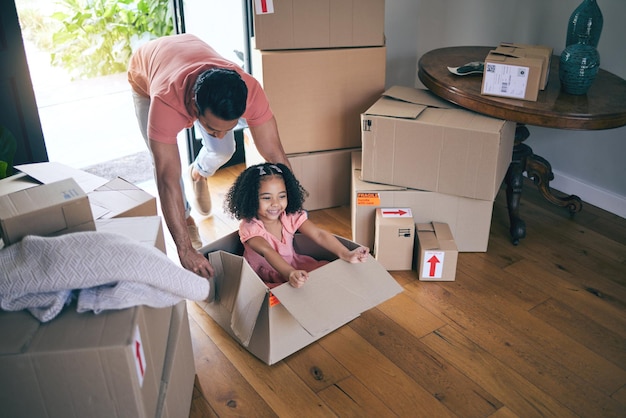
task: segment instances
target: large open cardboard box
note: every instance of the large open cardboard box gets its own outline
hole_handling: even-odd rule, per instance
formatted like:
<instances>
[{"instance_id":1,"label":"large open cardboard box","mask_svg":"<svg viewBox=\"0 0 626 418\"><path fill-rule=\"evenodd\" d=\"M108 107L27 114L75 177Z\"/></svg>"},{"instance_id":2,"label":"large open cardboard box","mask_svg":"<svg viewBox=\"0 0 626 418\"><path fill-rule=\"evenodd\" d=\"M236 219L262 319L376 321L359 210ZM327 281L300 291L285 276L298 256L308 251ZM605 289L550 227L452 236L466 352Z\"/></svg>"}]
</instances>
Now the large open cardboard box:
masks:
<instances>
[{"instance_id":1,"label":"large open cardboard box","mask_svg":"<svg viewBox=\"0 0 626 418\"><path fill-rule=\"evenodd\" d=\"M354 152L352 159L353 170L352 175L351 210L352 240L361 244L373 248L375 237L375 223L376 209L380 207L407 207L411 208L415 223L423 223L435 221L447 223L452 231L459 251L464 252L486 252L488 245L493 207L493 201L474 199L434 192L411 189L399 186L372 183L363 181L361 177L361 152Z\"/></svg>"},{"instance_id":2,"label":"large open cardboard box","mask_svg":"<svg viewBox=\"0 0 626 418\"><path fill-rule=\"evenodd\" d=\"M384 20L385 0L318 0L314 1L304 0L268 0L254 2L254 47L263 50L286 49L302 49L347 47L380 46L384 45Z\"/></svg>"},{"instance_id":3,"label":"large open cardboard box","mask_svg":"<svg viewBox=\"0 0 626 418\"><path fill-rule=\"evenodd\" d=\"M250 352L265 363L272 365L352 320L365 311L401 292L402 288L374 258L369 256L367 262L353 264L340 260L319 247L302 235L296 234L295 243L298 252L320 259L334 260L310 273L308 282L301 288L297 289L286 283L270 290L251 268L242 256L243 248L236 231L200 250L206 254L217 272L211 287L215 292L212 302L197 302L221 327ZM338 238L347 248L356 248L357 244L342 238Z\"/></svg>"},{"instance_id":4,"label":"large open cardboard box","mask_svg":"<svg viewBox=\"0 0 626 418\"><path fill-rule=\"evenodd\" d=\"M395 86L386 91L382 97L362 115L362 178L367 181L478 199L493 201L500 187L511 161L514 139L515 123L485 116L459 108L438 98L426 90Z\"/></svg>"},{"instance_id":5,"label":"large open cardboard box","mask_svg":"<svg viewBox=\"0 0 626 418\"><path fill-rule=\"evenodd\" d=\"M379 98L384 90L386 67L386 47L366 47L361 48L320 49L275 51L252 51L253 74L263 86L278 124L282 144L287 154L361 147L360 115Z\"/></svg>"}]
</instances>

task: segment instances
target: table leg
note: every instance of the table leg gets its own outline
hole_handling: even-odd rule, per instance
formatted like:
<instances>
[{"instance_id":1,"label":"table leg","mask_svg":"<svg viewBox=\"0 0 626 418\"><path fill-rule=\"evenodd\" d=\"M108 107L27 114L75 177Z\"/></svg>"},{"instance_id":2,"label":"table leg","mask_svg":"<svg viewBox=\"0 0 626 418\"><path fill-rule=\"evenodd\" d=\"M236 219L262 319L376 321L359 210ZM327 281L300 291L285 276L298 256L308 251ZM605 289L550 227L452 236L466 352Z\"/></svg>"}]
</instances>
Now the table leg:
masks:
<instances>
[{"instance_id":1,"label":"table leg","mask_svg":"<svg viewBox=\"0 0 626 418\"><path fill-rule=\"evenodd\" d=\"M523 143L530 135L527 127L521 123L516 126L515 141L512 159L505 180L507 186L506 193L510 224L510 232L513 244L518 245L520 239L524 238L526 234L526 224L519 216L519 208L524 179L522 173L527 172L528 176L538 188L544 198L554 205L568 208L571 214L579 212L582 208L582 202L578 196L572 195L561 197L555 195L548 185L554 178L550 163L542 157L534 154L531 148Z\"/></svg>"}]
</instances>

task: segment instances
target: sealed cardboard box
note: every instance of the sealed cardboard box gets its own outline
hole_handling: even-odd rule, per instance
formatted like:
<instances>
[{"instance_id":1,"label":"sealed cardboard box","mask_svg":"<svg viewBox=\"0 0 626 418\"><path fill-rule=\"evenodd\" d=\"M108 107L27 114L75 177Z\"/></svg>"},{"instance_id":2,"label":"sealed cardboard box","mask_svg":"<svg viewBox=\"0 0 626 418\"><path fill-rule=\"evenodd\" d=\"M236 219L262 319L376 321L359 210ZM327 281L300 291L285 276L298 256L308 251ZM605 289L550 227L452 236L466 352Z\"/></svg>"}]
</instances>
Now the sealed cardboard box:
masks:
<instances>
[{"instance_id":1,"label":"sealed cardboard box","mask_svg":"<svg viewBox=\"0 0 626 418\"><path fill-rule=\"evenodd\" d=\"M526 56L526 54L514 51L509 48L504 48L499 51L496 50L490 51L485 59L485 63L481 88L481 94L495 96L532 101L536 101L541 86L543 69L544 63L542 58L537 56Z\"/></svg>"},{"instance_id":2,"label":"sealed cardboard box","mask_svg":"<svg viewBox=\"0 0 626 418\"><path fill-rule=\"evenodd\" d=\"M287 154L322 151L361 147L361 135L359 127L360 115L379 98L384 90L386 65L386 47L367 47L365 48L349 48L281 51L252 51L252 73L263 86L277 121L284 149Z\"/></svg>"},{"instance_id":3,"label":"sealed cardboard box","mask_svg":"<svg viewBox=\"0 0 626 418\"><path fill-rule=\"evenodd\" d=\"M414 250L415 230L415 226L412 213L410 208L384 207L386 208L376 208L374 251L375 258L388 270L411 270Z\"/></svg>"},{"instance_id":4,"label":"sealed cardboard box","mask_svg":"<svg viewBox=\"0 0 626 418\"><path fill-rule=\"evenodd\" d=\"M483 252L487 251L493 206L493 201L474 199L434 192L411 189L399 186L372 183L363 181L361 175L361 153L356 151L353 155L353 168L351 194L351 212L352 240L368 247L373 248L375 237L375 223L376 207L407 207L411 208L415 223L421 223L435 221L447 223L453 232L459 251L464 252Z\"/></svg>"},{"instance_id":5,"label":"sealed cardboard box","mask_svg":"<svg viewBox=\"0 0 626 418\"><path fill-rule=\"evenodd\" d=\"M385 92L383 96L362 115L362 176L364 181L386 184L471 198L494 201L511 161L514 139L515 123L489 117L455 107L451 103L443 101L426 90L395 86Z\"/></svg>"},{"instance_id":6,"label":"sealed cardboard box","mask_svg":"<svg viewBox=\"0 0 626 418\"><path fill-rule=\"evenodd\" d=\"M416 253L418 278L423 281L453 281L455 280L458 251L453 235L448 225L444 223L434 222L429 223L421 223L416 225L418 242L417 255Z\"/></svg>"},{"instance_id":7,"label":"sealed cardboard box","mask_svg":"<svg viewBox=\"0 0 626 418\"><path fill-rule=\"evenodd\" d=\"M540 58L542 61L542 70L539 85L540 90L544 90L547 85L552 57L553 52L553 48L548 46L501 42L499 46L495 50L495 51L514 56L523 57Z\"/></svg>"},{"instance_id":8,"label":"sealed cardboard box","mask_svg":"<svg viewBox=\"0 0 626 418\"><path fill-rule=\"evenodd\" d=\"M108 219L116 217L128 217L151 216L157 215L157 209L156 198L138 187L122 178L118 177L111 180L105 184L88 193L89 198L94 214L97 219Z\"/></svg>"},{"instance_id":9,"label":"sealed cardboard box","mask_svg":"<svg viewBox=\"0 0 626 418\"><path fill-rule=\"evenodd\" d=\"M238 236L235 232L202 248L216 270L216 276L212 287L215 291L213 301L199 304L222 328L251 353L267 364L274 364L352 320L365 311L401 292L402 288L371 255L366 262L354 264L339 260L300 234L296 234L295 245L299 253L332 262L310 272L308 282L301 288L297 289L286 283L270 290L251 268L241 255L243 250ZM356 248L357 244L341 238L341 242L348 248Z\"/></svg>"},{"instance_id":10,"label":"sealed cardboard box","mask_svg":"<svg viewBox=\"0 0 626 418\"><path fill-rule=\"evenodd\" d=\"M384 35L384 0L319 0L315 1L299 0L266 0L254 2L254 46L260 50L329 48L344 47L382 46L385 42Z\"/></svg>"},{"instance_id":11,"label":"sealed cardboard box","mask_svg":"<svg viewBox=\"0 0 626 418\"><path fill-rule=\"evenodd\" d=\"M48 184L35 186L0 196L0 235L5 246L20 241L25 235L34 235L49 236L81 231L94 231L95 227L93 216L87 196L74 179L69 178Z\"/></svg>"},{"instance_id":12,"label":"sealed cardboard box","mask_svg":"<svg viewBox=\"0 0 626 418\"><path fill-rule=\"evenodd\" d=\"M195 364L186 302L182 301L173 307L166 353L160 391L158 408L155 417L160 418L176 418L189 416L192 399L195 375Z\"/></svg>"},{"instance_id":13,"label":"sealed cardboard box","mask_svg":"<svg viewBox=\"0 0 626 418\"><path fill-rule=\"evenodd\" d=\"M69 418L126 416L155 417L166 349L172 308L160 308L135 307L129 309L109 311L96 315L89 313L78 314L75 309L65 309L56 319L43 324L25 311L9 312L0 310L0 333L3 337L0 343L0 401L3 415L9 417L56 417Z\"/></svg>"},{"instance_id":14,"label":"sealed cardboard box","mask_svg":"<svg viewBox=\"0 0 626 418\"><path fill-rule=\"evenodd\" d=\"M315 210L349 205L351 165L351 156L352 152L361 148L346 149L287 155L289 161L296 177L309 194L303 205L306 210ZM244 144L246 167L265 162L263 158L258 152L250 135L244 133Z\"/></svg>"}]
</instances>

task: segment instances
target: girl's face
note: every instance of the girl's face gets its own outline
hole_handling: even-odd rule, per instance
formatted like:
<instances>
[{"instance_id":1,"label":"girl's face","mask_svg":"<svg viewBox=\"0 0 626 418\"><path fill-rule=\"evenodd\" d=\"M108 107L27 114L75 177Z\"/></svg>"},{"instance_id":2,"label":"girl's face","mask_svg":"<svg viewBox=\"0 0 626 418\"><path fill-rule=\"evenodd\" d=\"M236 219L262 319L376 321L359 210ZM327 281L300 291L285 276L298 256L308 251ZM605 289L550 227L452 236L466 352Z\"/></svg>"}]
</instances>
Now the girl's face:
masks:
<instances>
[{"instance_id":1,"label":"girl's face","mask_svg":"<svg viewBox=\"0 0 626 418\"><path fill-rule=\"evenodd\" d=\"M259 207L257 215L258 219L264 222L277 220L284 211L288 204L287 193L284 181L281 177L274 175L262 178L259 187Z\"/></svg>"}]
</instances>

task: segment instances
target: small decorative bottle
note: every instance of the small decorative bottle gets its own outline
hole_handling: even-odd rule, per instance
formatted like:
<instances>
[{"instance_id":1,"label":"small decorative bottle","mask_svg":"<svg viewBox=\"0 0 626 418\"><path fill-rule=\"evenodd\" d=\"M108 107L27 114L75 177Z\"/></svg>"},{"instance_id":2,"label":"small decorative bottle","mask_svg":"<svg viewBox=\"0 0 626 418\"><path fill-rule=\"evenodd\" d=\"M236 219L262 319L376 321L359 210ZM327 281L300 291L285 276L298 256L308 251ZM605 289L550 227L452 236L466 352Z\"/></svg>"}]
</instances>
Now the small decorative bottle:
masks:
<instances>
[{"instance_id":1,"label":"small decorative bottle","mask_svg":"<svg viewBox=\"0 0 626 418\"><path fill-rule=\"evenodd\" d=\"M583 0L581 4L573 11L568 22L566 42L566 47L572 44L579 42L579 39L585 39L587 44L597 48L603 26L603 16L596 0Z\"/></svg>"},{"instance_id":2,"label":"small decorative bottle","mask_svg":"<svg viewBox=\"0 0 626 418\"><path fill-rule=\"evenodd\" d=\"M566 47L560 56L559 71L559 77L563 91L570 94L577 95L585 95L595 79L600 67L600 57L596 48L583 42L579 43L574 43Z\"/></svg>"}]
</instances>

